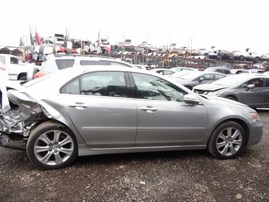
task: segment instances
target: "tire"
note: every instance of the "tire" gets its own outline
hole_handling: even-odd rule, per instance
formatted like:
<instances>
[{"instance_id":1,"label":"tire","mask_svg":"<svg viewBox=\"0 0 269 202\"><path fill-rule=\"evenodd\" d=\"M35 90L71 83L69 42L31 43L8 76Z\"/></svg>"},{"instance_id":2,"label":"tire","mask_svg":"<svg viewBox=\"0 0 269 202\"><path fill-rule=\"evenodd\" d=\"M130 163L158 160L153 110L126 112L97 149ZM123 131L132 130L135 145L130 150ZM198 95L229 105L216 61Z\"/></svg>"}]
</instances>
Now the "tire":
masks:
<instances>
[{"instance_id":1,"label":"tire","mask_svg":"<svg viewBox=\"0 0 269 202\"><path fill-rule=\"evenodd\" d=\"M258 57L257 57L254 59L254 63L258 63L262 60Z\"/></svg>"},{"instance_id":2,"label":"tire","mask_svg":"<svg viewBox=\"0 0 269 202\"><path fill-rule=\"evenodd\" d=\"M208 147L207 148L210 154L219 159L230 159L235 157L239 154L240 154L246 142L246 135L244 130L241 125L233 121L228 121L221 124L214 130L208 143Z\"/></svg>"},{"instance_id":3,"label":"tire","mask_svg":"<svg viewBox=\"0 0 269 202\"><path fill-rule=\"evenodd\" d=\"M41 124L31 131L26 147L26 150L28 157L33 165L40 169L46 170L49 169L53 169L62 168L67 166L71 164L76 158L78 154L78 145L75 137L73 133L67 128L60 124L50 121L48 121Z\"/></svg>"}]
</instances>

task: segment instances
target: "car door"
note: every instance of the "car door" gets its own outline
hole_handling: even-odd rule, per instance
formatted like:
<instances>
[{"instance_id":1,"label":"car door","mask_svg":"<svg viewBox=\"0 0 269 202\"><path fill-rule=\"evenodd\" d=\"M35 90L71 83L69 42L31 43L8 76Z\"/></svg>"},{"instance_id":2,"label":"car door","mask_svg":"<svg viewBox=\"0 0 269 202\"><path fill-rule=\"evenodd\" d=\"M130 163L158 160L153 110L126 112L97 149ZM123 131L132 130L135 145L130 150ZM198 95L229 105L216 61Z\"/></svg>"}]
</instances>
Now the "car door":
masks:
<instances>
[{"instance_id":1,"label":"car door","mask_svg":"<svg viewBox=\"0 0 269 202\"><path fill-rule=\"evenodd\" d=\"M264 81L264 87L263 91L264 97L264 102L263 106L265 107L269 107L269 78L265 78L263 79Z\"/></svg>"},{"instance_id":2,"label":"car door","mask_svg":"<svg viewBox=\"0 0 269 202\"><path fill-rule=\"evenodd\" d=\"M147 75L140 73L132 73L135 87L135 100L138 112L138 119L136 143L136 147L155 147L160 146L201 145L204 139L205 132L207 128L207 112L205 108L202 104L191 106L185 103L183 100L186 93L185 91L161 78L155 76Z\"/></svg>"},{"instance_id":3,"label":"car door","mask_svg":"<svg viewBox=\"0 0 269 202\"><path fill-rule=\"evenodd\" d=\"M262 106L264 102L265 98L264 90L264 86L263 84L264 82L262 78L253 78L246 82L240 87L241 89L241 93L238 94L239 100L239 101L244 103L252 107L255 107ZM254 88L249 89L246 87L250 84L254 84Z\"/></svg>"},{"instance_id":4,"label":"car door","mask_svg":"<svg viewBox=\"0 0 269 202\"><path fill-rule=\"evenodd\" d=\"M94 148L114 148L133 147L135 139L137 122L137 112L135 103L128 93L127 83L124 72L106 72L100 71L86 74L72 81L63 87L61 91L63 100L65 103L68 113L77 129L87 144Z\"/></svg>"}]
</instances>

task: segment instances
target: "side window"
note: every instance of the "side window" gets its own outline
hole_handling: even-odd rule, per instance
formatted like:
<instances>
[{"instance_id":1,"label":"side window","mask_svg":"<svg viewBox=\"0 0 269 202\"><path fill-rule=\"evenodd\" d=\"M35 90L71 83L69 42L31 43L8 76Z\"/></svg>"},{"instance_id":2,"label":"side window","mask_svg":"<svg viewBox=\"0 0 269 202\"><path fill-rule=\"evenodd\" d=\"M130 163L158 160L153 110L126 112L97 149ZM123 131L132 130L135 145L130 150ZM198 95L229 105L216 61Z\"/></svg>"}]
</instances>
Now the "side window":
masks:
<instances>
[{"instance_id":1,"label":"side window","mask_svg":"<svg viewBox=\"0 0 269 202\"><path fill-rule=\"evenodd\" d=\"M215 77L215 81L216 80L226 77L222 75L217 75L216 73Z\"/></svg>"},{"instance_id":2,"label":"side window","mask_svg":"<svg viewBox=\"0 0 269 202\"><path fill-rule=\"evenodd\" d=\"M4 64L6 64L6 60L4 56L0 56L0 61Z\"/></svg>"},{"instance_id":3,"label":"side window","mask_svg":"<svg viewBox=\"0 0 269 202\"><path fill-rule=\"evenodd\" d=\"M84 75L77 79L72 81L67 84L62 88L61 93L72 94L90 95L93 96L104 96L123 97L127 97L127 89L124 74L124 72L95 72L93 73L89 73Z\"/></svg>"},{"instance_id":4,"label":"side window","mask_svg":"<svg viewBox=\"0 0 269 202\"><path fill-rule=\"evenodd\" d=\"M71 81L67 84L61 89L61 93L68 94L80 94L79 78L76 79Z\"/></svg>"},{"instance_id":5,"label":"side window","mask_svg":"<svg viewBox=\"0 0 269 202\"><path fill-rule=\"evenodd\" d=\"M73 59L56 59L55 61L57 66L60 70L63 69L70 67L72 67L74 65L74 61L76 60Z\"/></svg>"},{"instance_id":6,"label":"side window","mask_svg":"<svg viewBox=\"0 0 269 202\"><path fill-rule=\"evenodd\" d=\"M89 95L102 96L124 97L127 97L127 88L124 75L124 72L96 72L94 73L86 74L81 77L81 94Z\"/></svg>"},{"instance_id":7,"label":"side window","mask_svg":"<svg viewBox=\"0 0 269 202\"><path fill-rule=\"evenodd\" d=\"M10 57L10 64L19 64L19 63L18 59L14 57Z\"/></svg>"},{"instance_id":8,"label":"side window","mask_svg":"<svg viewBox=\"0 0 269 202\"><path fill-rule=\"evenodd\" d=\"M252 79L247 82L247 85L252 84L254 84L256 89L256 87L263 87L263 79L261 78L255 78L257 79Z\"/></svg>"},{"instance_id":9,"label":"side window","mask_svg":"<svg viewBox=\"0 0 269 202\"><path fill-rule=\"evenodd\" d=\"M201 81L202 77L204 81L213 80L214 80L214 75L212 74L205 74L201 76L200 76L194 80L199 81Z\"/></svg>"},{"instance_id":10,"label":"side window","mask_svg":"<svg viewBox=\"0 0 269 202\"><path fill-rule=\"evenodd\" d=\"M212 74L206 74L203 76L205 79L206 80L214 80L214 75Z\"/></svg>"},{"instance_id":11,"label":"side window","mask_svg":"<svg viewBox=\"0 0 269 202\"><path fill-rule=\"evenodd\" d=\"M136 98L146 99L153 100L159 100L174 101L183 102L183 98L186 93L186 92L172 84L160 78L154 76L136 73L132 73L135 82L136 94Z\"/></svg>"}]
</instances>

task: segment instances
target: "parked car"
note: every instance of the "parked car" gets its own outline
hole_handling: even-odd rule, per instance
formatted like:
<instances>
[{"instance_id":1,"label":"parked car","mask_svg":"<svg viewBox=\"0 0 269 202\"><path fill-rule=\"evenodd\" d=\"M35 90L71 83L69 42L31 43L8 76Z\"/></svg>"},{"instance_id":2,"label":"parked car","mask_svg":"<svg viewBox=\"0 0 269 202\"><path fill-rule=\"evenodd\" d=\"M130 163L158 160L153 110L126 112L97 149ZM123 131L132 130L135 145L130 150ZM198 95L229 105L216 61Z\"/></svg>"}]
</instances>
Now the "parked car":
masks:
<instances>
[{"instance_id":1,"label":"parked car","mask_svg":"<svg viewBox=\"0 0 269 202\"><path fill-rule=\"evenodd\" d=\"M41 77L47 74L55 72L69 67L80 66L89 66L98 65L119 66L135 68L138 68L129 63L117 59L102 57L81 56L77 55L49 55L47 59L42 65L40 69L36 68L31 71L27 71L27 81L32 80L32 79Z\"/></svg>"},{"instance_id":2,"label":"parked car","mask_svg":"<svg viewBox=\"0 0 269 202\"><path fill-rule=\"evenodd\" d=\"M226 75L221 73L215 72L208 72L200 71L197 71L190 73L180 77L181 78L176 78L175 81L183 85L189 89L191 89L195 86L201 84L208 83L212 83L212 82L222 78L225 77L226 77Z\"/></svg>"},{"instance_id":3,"label":"parked car","mask_svg":"<svg viewBox=\"0 0 269 202\"><path fill-rule=\"evenodd\" d=\"M265 72L265 70L256 68L254 69L247 69L252 73L261 73Z\"/></svg>"},{"instance_id":4,"label":"parked car","mask_svg":"<svg viewBox=\"0 0 269 202\"><path fill-rule=\"evenodd\" d=\"M31 162L40 169L53 169L60 168L70 165L78 156L117 153L194 149L206 149L215 157L221 159L227 159L236 157L244 147L256 144L261 140L263 128L262 123L256 111L240 103L218 98L210 98L198 95L179 84L160 75L146 71L137 70L133 68L116 68L104 66L92 66L90 67L68 68L28 82L19 89L12 89L8 87L8 97L12 106L11 110L1 113L0 125L1 136L0 145L11 148L19 148L25 150Z\"/></svg>"},{"instance_id":5,"label":"parked car","mask_svg":"<svg viewBox=\"0 0 269 202\"><path fill-rule=\"evenodd\" d=\"M163 75L172 75L177 72L171 69L163 68L153 68L155 69L151 69L150 71Z\"/></svg>"},{"instance_id":6,"label":"parked car","mask_svg":"<svg viewBox=\"0 0 269 202\"><path fill-rule=\"evenodd\" d=\"M245 52L237 50L235 51L233 51L234 59L235 60L244 61L245 59Z\"/></svg>"},{"instance_id":7,"label":"parked car","mask_svg":"<svg viewBox=\"0 0 269 202\"><path fill-rule=\"evenodd\" d=\"M220 66L218 67L210 67L205 69L204 71L207 72L217 72L225 74L232 74L231 69L227 67Z\"/></svg>"},{"instance_id":8,"label":"parked car","mask_svg":"<svg viewBox=\"0 0 269 202\"><path fill-rule=\"evenodd\" d=\"M232 74L236 74L247 73L251 73L249 70L245 69L231 69Z\"/></svg>"},{"instance_id":9,"label":"parked car","mask_svg":"<svg viewBox=\"0 0 269 202\"><path fill-rule=\"evenodd\" d=\"M269 78L261 74L260 75L256 74L241 74L237 75L234 75L221 79L210 84L198 85L193 89L194 92L200 94L212 95L226 98L240 102L245 104L253 108L269 107Z\"/></svg>"},{"instance_id":10,"label":"parked car","mask_svg":"<svg viewBox=\"0 0 269 202\"><path fill-rule=\"evenodd\" d=\"M248 50L244 56L245 60L255 62L253 63L257 63L261 61L261 54L260 54L256 52L249 52Z\"/></svg>"},{"instance_id":11,"label":"parked car","mask_svg":"<svg viewBox=\"0 0 269 202\"><path fill-rule=\"evenodd\" d=\"M217 50L217 55L218 59L223 60L234 60L234 56L233 52L225 50Z\"/></svg>"},{"instance_id":12,"label":"parked car","mask_svg":"<svg viewBox=\"0 0 269 202\"><path fill-rule=\"evenodd\" d=\"M261 59L264 61L269 61L269 53L265 53L261 55Z\"/></svg>"},{"instance_id":13,"label":"parked car","mask_svg":"<svg viewBox=\"0 0 269 202\"><path fill-rule=\"evenodd\" d=\"M6 80L8 80L8 71L4 64L0 61L0 82L2 82Z\"/></svg>"},{"instance_id":14,"label":"parked car","mask_svg":"<svg viewBox=\"0 0 269 202\"><path fill-rule=\"evenodd\" d=\"M216 50L212 51L208 51L206 54L205 52L205 56L209 59L213 59L226 60L233 60L234 58L233 52L225 50Z\"/></svg>"},{"instance_id":15,"label":"parked car","mask_svg":"<svg viewBox=\"0 0 269 202\"><path fill-rule=\"evenodd\" d=\"M194 71L198 71L198 69L197 68L187 67L181 66L177 66L179 67L172 67L171 70L173 70L177 72L179 72L185 70Z\"/></svg>"},{"instance_id":16,"label":"parked car","mask_svg":"<svg viewBox=\"0 0 269 202\"><path fill-rule=\"evenodd\" d=\"M269 71L267 71L265 72L261 73L266 76L269 76Z\"/></svg>"},{"instance_id":17,"label":"parked car","mask_svg":"<svg viewBox=\"0 0 269 202\"><path fill-rule=\"evenodd\" d=\"M5 68L6 72L8 75L8 79L11 80L26 80L26 76L28 71L34 69L34 66L30 64L22 63L20 63L18 58L15 56L8 54L0 54L0 60L2 68Z\"/></svg>"},{"instance_id":18,"label":"parked car","mask_svg":"<svg viewBox=\"0 0 269 202\"><path fill-rule=\"evenodd\" d=\"M234 57L235 60L246 61L244 60L249 61L251 61L256 63L261 61L262 57L261 54L260 54L256 52L252 52L247 49L245 50L247 51L233 51Z\"/></svg>"},{"instance_id":19,"label":"parked car","mask_svg":"<svg viewBox=\"0 0 269 202\"><path fill-rule=\"evenodd\" d=\"M192 70L184 70L177 72L169 76L172 78L179 78L185 75L189 74L193 72Z\"/></svg>"}]
</instances>

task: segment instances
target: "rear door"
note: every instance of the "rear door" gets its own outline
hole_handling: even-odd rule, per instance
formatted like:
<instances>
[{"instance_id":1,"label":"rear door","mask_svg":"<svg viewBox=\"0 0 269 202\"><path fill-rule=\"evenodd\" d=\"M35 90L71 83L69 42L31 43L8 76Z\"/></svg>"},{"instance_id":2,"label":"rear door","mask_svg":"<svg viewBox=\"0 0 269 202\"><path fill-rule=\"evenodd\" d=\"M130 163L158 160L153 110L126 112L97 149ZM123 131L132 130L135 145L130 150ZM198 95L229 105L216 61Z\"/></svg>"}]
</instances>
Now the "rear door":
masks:
<instances>
[{"instance_id":1,"label":"rear door","mask_svg":"<svg viewBox=\"0 0 269 202\"><path fill-rule=\"evenodd\" d=\"M87 144L93 148L114 148L133 147L135 140L137 121L137 112L135 102L130 96L126 77L124 72L109 72L100 71L88 73L72 81L61 89L63 101L70 116L77 129Z\"/></svg>"}]
</instances>

